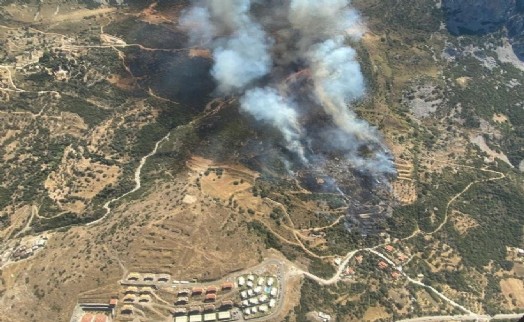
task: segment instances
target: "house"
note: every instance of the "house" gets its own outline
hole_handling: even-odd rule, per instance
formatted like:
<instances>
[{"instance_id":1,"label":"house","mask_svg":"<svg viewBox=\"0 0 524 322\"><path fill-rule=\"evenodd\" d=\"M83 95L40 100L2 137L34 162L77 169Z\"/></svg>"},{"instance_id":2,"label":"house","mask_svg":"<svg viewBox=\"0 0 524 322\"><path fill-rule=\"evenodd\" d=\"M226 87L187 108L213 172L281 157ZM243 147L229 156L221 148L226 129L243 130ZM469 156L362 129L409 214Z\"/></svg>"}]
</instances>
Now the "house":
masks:
<instances>
[{"instance_id":1,"label":"house","mask_svg":"<svg viewBox=\"0 0 524 322\"><path fill-rule=\"evenodd\" d=\"M258 294L262 293L262 289L263 290L261 286L257 286L254 290L255 295L256 294Z\"/></svg>"},{"instance_id":2,"label":"house","mask_svg":"<svg viewBox=\"0 0 524 322\"><path fill-rule=\"evenodd\" d=\"M229 290L233 289L234 285L234 284L230 282L226 282L221 285L221 290L224 291L229 291Z\"/></svg>"},{"instance_id":3,"label":"house","mask_svg":"<svg viewBox=\"0 0 524 322\"><path fill-rule=\"evenodd\" d=\"M199 287L193 287L191 291L192 296L195 296L200 295L204 292L203 288Z\"/></svg>"},{"instance_id":4,"label":"house","mask_svg":"<svg viewBox=\"0 0 524 322\"><path fill-rule=\"evenodd\" d=\"M265 281L265 278L263 277L259 277L258 281L257 282L258 285L260 286L264 285Z\"/></svg>"},{"instance_id":5,"label":"house","mask_svg":"<svg viewBox=\"0 0 524 322\"><path fill-rule=\"evenodd\" d=\"M276 297L278 293L278 289L276 288L272 288L270 292L270 294L272 297Z\"/></svg>"},{"instance_id":6,"label":"house","mask_svg":"<svg viewBox=\"0 0 524 322\"><path fill-rule=\"evenodd\" d=\"M136 287L128 287L124 292L124 294L138 294L138 288Z\"/></svg>"},{"instance_id":7,"label":"house","mask_svg":"<svg viewBox=\"0 0 524 322\"><path fill-rule=\"evenodd\" d=\"M124 305L121 310L120 313L124 315L129 315L133 314L133 306L129 305Z\"/></svg>"},{"instance_id":8,"label":"house","mask_svg":"<svg viewBox=\"0 0 524 322\"><path fill-rule=\"evenodd\" d=\"M224 312L219 312L218 315L218 320L221 321L226 320L230 320L232 318L231 311L222 311Z\"/></svg>"},{"instance_id":9,"label":"house","mask_svg":"<svg viewBox=\"0 0 524 322\"><path fill-rule=\"evenodd\" d=\"M133 294L127 294L129 295L125 295L124 299L123 297L123 302L126 303L131 303L135 302L136 298L137 297Z\"/></svg>"},{"instance_id":10,"label":"house","mask_svg":"<svg viewBox=\"0 0 524 322\"><path fill-rule=\"evenodd\" d=\"M189 312L191 315L198 314L202 312L202 308L199 306L192 306L194 307L190 307Z\"/></svg>"},{"instance_id":11,"label":"house","mask_svg":"<svg viewBox=\"0 0 524 322\"><path fill-rule=\"evenodd\" d=\"M383 261L381 261L378 263L378 267L381 269L386 269L388 266L389 265L385 262Z\"/></svg>"},{"instance_id":12,"label":"house","mask_svg":"<svg viewBox=\"0 0 524 322\"><path fill-rule=\"evenodd\" d=\"M81 322L91 322L93 318L93 315L91 314L84 314L82 317Z\"/></svg>"},{"instance_id":13,"label":"house","mask_svg":"<svg viewBox=\"0 0 524 322\"><path fill-rule=\"evenodd\" d=\"M177 316L174 321L177 322L188 322L189 318L186 316Z\"/></svg>"},{"instance_id":14,"label":"house","mask_svg":"<svg viewBox=\"0 0 524 322\"><path fill-rule=\"evenodd\" d=\"M178 291L177 295L180 296L187 296L192 292L188 289L183 289L179 291Z\"/></svg>"},{"instance_id":15,"label":"house","mask_svg":"<svg viewBox=\"0 0 524 322\"><path fill-rule=\"evenodd\" d=\"M189 318L189 322L202 322L203 320L203 319L202 315L198 314L199 315L190 315Z\"/></svg>"},{"instance_id":16,"label":"house","mask_svg":"<svg viewBox=\"0 0 524 322\"><path fill-rule=\"evenodd\" d=\"M259 301L262 303L266 302L268 300L268 296L264 294L259 296Z\"/></svg>"},{"instance_id":17,"label":"house","mask_svg":"<svg viewBox=\"0 0 524 322\"><path fill-rule=\"evenodd\" d=\"M386 247L385 245L385 250L390 253L392 253L394 251L394 247L391 245L387 245Z\"/></svg>"},{"instance_id":18,"label":"house","mask_svg":"<svg viewBox=\"0 0 524 322\"><path fill-rule=\"evenodd\" d=\"M216 313L208 313L203 315L205 316L203 317L204 321L205 322L212 321L216 321L217 319Z\"/></svg>"},{"instance_id":19,"label":"house","mask_svg":"<svg viewBox=\"0 0 524 322\"><path fill-rule=\"evenodd\" d=\"M171 276L168 274L160 274L158 278L158 282L163 283L167 283L169 280Z\"/></svg>"},{"instance_id":20,"label":"house","mask_svg":"<svg viewBox=\"0 0 524 322\"><path fill-rule=\"evenodd\" d=\"M206 294L204 301L205 302L212 302L216 301L216 297L217 295L213 293L209 294Z\"/></svg>"},{"instance_id":21,"label":"house","mask_svg":"<svg viewBox=\"0 0 524 322\"><path fill-rule=\"evenodd\" d=\"M139 293L142 294L152 294L154 290L152 287L144 287L140 289Z\"/></svg>"},{"instance_id":22,"label":"house","mask_svg":"<svg viewBox=\"0 0 524 322\"><path fill-rule=\"evenodd\" d=\"M275 307L276 303L276 300L275 299L271 299L269 302L269 307L271 308Z\"/></svg>"},{"instance_id":23,"label":"house","mask_svg":"<svg viewBox=\"0 0 524 322\"><path fill-rule=\"evenodd\" d=\"M153 274L145 274L143 280L144 282L148 282L149 283L154 282L155 279L155 275Z\"/></svg>"},{"instance_id":24,"label":"house","mask_svg":"<svg viewBox=\"0 0 524 322\"><path fill-rule=\"evenodd\" d=\"M127 280L131 282L135 282L137 281L141 278L140 274L136 273L131 273L127 276Z\"/></svg>"},{"instance_id":25,"label":"house","mask_svg":"<svg viewBox=\"0 0 524 322\"><path fill-rule=\"evenodd\" d=\"M249 281L254 281L255 277L255 276L251 274L250 275L249 274L247 278L248 280Z\"/></svg>"},{"instance_id":26,"label":"house","mask_svg":"<svg viewBox=\"0 0 524 322\"><path fill-rule=\"evenodd\" d=\"M264 304L264 305L259 306L259 308L258 308L260 312L264 313L268 311L269 310L268 306Z\"/></svg>"},{"instance_id":27,"label":"house","mask_svg":"<svg viewBox=\"0 0 524 322\"><path fill-rule=\"evenodd\" d=\"M151 302L151 298L150 295L145 295L145 294L140 296L138 302L141 303L147 303Z\"/></svg>"},{"instance_id":28,"label":"house","mask_svg":"<svg viewBox=\"0 0 524 322\"><path fill-rule=\"evenodd\" d=\"M185 308L175 308L172 313L176 316L185 315L187 314L187 309Z\"/></svg>"},{"instance_id":29,"label":"house","mask_svg":"<svg viewBox=\"0 0 524 322\"><path fill-rule=\"evenodd\" d=\"M234 305L233 301L229 300L227 300L222 302L220 308L223 309L232 308Z\"/></svg>"},{"instance_id":30,"label":"house","mask_svg":"<svg viewBox=\"0 0 524 322\"><path fill-rule=\"evenodd\" d=\"M405 262L403 261L407 260L407 256L403 253L398 253L397 256L398 260L402 262Z\"/></svg>"},{"instance_id":31,"label":"house","mask_svg":"<svg viewBox=\"0 0 524 322\"><path fill-rule=\"evenodd\" d=\"M396 271L395 271L391 273L392 278L396 280L397 279L402 275L398 272Z\"/></svg>"},{"instance_id":32,"label":"house","mask_svg":"<svg viewBox=\"0 0 524 322\"><path fill-rule=\"evenodd\" d=\"M206 294L216 294L218 289L216 286L209 286L206 290Z\"/></svg>"},{"instance_id":33,"label":"house","mask_svg":"<svg viewBox=\"0 0 524 322\"><path fill-rule=\"evenodd\" d=\"M275 278L272 277L268 278L267 283L268 286L272 286L274 283L274 279Z\"/></svg>"},{"instance_id":34,"label":"house","mask_svg":"<svg viewBox=\"0 0 524 322\"><path fill-rule=\"evenodd\" d=\"M175 305L185 305L189 303L189 298L187 297L179 297L178 299L177 297L177 301L176 299Z\"/></svg>"},{"instance_id":35,"label":"house","mask_svg":"<svg viewBox=\"0 0 524 322\"><path fill-rule=\"evenodd\" d=\"M205 305L204 308L204 312L208 312L215 311L216 308L215 305L209 304L207 305Z\"/></svg>"},{"instance_id":36,"label":"house","mask_svg":"<svg viewBox=\"0 0 524 322\"><path fill-rule=\"evenodd\" d=\"M244 277L240 276L238 279L238 286L243 286L245 284L245 280Z\"/></svg>"},{"instance_id":37,"label":"house","mask_svg":"<svg viewBox=\"0 0 524 322\"><path fill-rule=\"evenodd\" d=\"M109 302L109 305L112 309L113 308L117 305L118 301L118 299L116 298L111 298Z\"/></svg>"}]
</instances>

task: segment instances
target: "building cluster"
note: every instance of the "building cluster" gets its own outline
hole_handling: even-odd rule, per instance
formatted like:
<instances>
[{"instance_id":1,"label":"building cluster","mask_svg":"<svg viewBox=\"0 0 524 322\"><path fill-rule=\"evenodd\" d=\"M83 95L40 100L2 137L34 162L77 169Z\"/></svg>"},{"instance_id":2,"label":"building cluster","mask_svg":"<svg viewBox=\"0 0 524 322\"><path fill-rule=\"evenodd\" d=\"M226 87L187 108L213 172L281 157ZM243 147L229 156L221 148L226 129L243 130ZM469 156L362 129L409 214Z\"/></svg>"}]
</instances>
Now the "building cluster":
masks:
<instances>
[{"instance_id":1,"label":"building cluster","mask_svg":"<svg viewBox=\"0 0 524 322\"><path fill-rule=\"evenodd\" d=\"M171 280L171 276L168 274L162 274L144 273L140 273L132 272L134 273L129 273L126 280L122 282L126 284L147 285L160 284L167 283Z\"/></svg>"},{"instance_id":2,"label":"building cluster","mask_svg":"<svg viewBox=\"0 0 524 322\"><path fill-rule=\"evenodd\" d=\"M237 285L241 288L240 296L242 301L241 304L243 311L244 317L257 317L267 315L276 306L279 290L275 277L269 277L257 276L253 274L250 274L246 276L240 276L237 281Z\"/></svg>"},{"instance_id":3,"label":"building cluster","mask_svg":"<svg viewBox=\"0 0 524 322\"><path fill-rule=\"evenodd\" d=\"M233 316L231 310L234 304L230 301L224 301L217 310L215 305L194 306L187 308L176 308L173 312L175 322L202 322L223 321L227 321L231 320Z\"/></svg>"},{"instance_id":4,"label":"building cluster","mask_svg":"<svg viewBox=\"0 0 524 322\"><path fill-rule=\"evenodd\" d=\"M148 303L152 301L151 296L154 292L156 290L156 286L152 285L153 286L144 286L140 287L134 286L127 286L124 290L124 297L122 298L122 302L128 305L134 303ZM126 314L132 314L130 313L123 313ZM126 312L129 310L125 310Z\"/></svg>"},{"instance_id":5,"label":"building cluster","mask_svg":"<svg viewBox=\"0 0 524 322\"><path fill-rule=\"evenodd\" d=\"M197 286L190 289L188 288L180 289L177 293L177 297L174 304L176 307L172 313L175 318L175 322L191 322L226 321L232 319L232 314L231 310L235 304L230 300L224 300L217 304L219 292L225 294L232 290L235 286L232 282L225 282L218 286L212 285L205 287Z\"/></svg>"},{"instance_id":6,"label":"building cluster","mask_svg":"<svg viewBox=\"0 0 524 322\"><path fill-rule=\"evenodd\" d=\"M27 258L33 255L35 252L44 247L47 242L47 237L40 237L31 245L22 245L16 248L13 252L11 256L12 260L16 261Z\"/></svg>"}]
</instances>

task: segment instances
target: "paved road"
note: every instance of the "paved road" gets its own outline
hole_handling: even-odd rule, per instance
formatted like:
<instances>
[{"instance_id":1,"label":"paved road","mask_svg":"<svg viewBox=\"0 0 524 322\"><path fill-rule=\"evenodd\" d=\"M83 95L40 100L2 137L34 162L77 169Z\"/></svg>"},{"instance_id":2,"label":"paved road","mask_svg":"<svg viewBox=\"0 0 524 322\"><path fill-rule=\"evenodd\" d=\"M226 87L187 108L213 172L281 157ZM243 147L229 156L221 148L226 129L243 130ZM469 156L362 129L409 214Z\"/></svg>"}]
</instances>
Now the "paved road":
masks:
<instances>
[{"instance_id":1,"label":"paved road","mask_svg":"<svg viewBox=\"0 0 524 322\"><path fill-rule=\"evenodd\" d=\"M420 317L409 319L404 319L396 322L430 322L453 321L475 321L482 322L486 321L503 320L516 320L524 317L524 313L519 314L498 314L494 316L484 315L465 315L443 316L434 316Z\"/></svg>"}]
</instances>

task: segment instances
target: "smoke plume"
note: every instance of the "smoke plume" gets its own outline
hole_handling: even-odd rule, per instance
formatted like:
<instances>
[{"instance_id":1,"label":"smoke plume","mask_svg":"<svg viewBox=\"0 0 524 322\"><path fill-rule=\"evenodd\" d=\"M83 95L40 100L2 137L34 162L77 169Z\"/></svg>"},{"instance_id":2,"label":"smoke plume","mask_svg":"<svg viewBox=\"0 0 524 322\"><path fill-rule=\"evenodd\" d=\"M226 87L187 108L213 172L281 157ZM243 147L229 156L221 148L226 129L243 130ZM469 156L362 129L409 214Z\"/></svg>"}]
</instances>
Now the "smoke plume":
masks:
<instances>
[{"instance_id":1,"label":"smoke plume","mask_svg":"<svg viewBox=\"0 0 524 322\"><path fill-rule=\"evenodd\" d=\"M211 72L217 83L219 93L227 95L240 95L241 108L262 123L279 129L288 149L296 154L305 166L323 157L318 154L328 148L342 155L356 168L379 176L394 173L393 163L377 130L365 121L358 118L351 108L351 104L365 96L365 81L354 49L347 45L347 37L357 41L364 31L358 13L351 7L349 0L269 0L265 1L249 0L211 0L207 1L194 1L192 7L186 11L180 21L181 27L187 30L193 45L205 46L212 50L214 65ZM331 118L331 125L322 125L321 133L312 134L308 124L314 124L317 131L319 127L314 116L321 112ZM300 77L307 77L307 81L289 84ZM317 152L310 146L323 146ZM313 140L327 140L315 144L311 144Z\"/></svg>"}]
</instances>

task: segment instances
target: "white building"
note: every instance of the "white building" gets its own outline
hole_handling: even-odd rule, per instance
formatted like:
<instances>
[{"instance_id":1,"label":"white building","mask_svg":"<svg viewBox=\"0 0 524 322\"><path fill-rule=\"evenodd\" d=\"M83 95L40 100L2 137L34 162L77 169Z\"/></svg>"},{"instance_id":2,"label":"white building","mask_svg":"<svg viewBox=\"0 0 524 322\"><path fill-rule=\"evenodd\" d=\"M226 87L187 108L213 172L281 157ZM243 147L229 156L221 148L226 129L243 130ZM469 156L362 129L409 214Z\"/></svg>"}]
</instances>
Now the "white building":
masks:
<instances>
[{"instance_id":1,"label":"white building","mask_svg":"<svg viewBox=\"0 0 524 322\"><path fill-rule=\"evenodd\" d=\"M254 295L254 291L250 289L250 290L247 291L247 293L248 297L252 297Z\"/></svg>"},{"instance_id":2,"label":"white building","mask_svg":"<svg viewBox=\"0 0 524 322\"><path fill-rule=\"evenodd\" d=\"M274 283L274 279L275 278L272 277L268 278L267 283L268 286L272 286Z\"/></svg>"},{"instance_id":3,"label":"white building","mask_svg":"<svg viewBox=\"0 0 524 322\"><path fill-rule=\"evenodd\" d=\"M255 305L259 304L259 300L256 298L252 298L248 300L249 304L254 305Z\"/></svg>"},{"instance_id":4,"label":"white building","mask_svg":"<svg viewBox=\"0 0 524 322\"><path fill-rule=\"evenodd\" d=\"M267 295L263 294L264 295L259 296L259 301L262 303L267 301L268 299Z\"/></svg>"},{"instance_id":5,"label":"white building","mask_svg":"<svg viewBox=\"0 0 524 322\"><path fill-rule=\"evenodd\" d=\"M254 290L255 294L259 294L262 293L262 289L263 290L261 286L257 286Z\"/></svg>"},{"instance_id":6,"label":"white building","mask_svg":"<svg viewBox=\"0 0 524 322\"><path fill-rule=\"evenodd\" d=\"M248 292L244 291L240 292L240 295L242 299L244 299L248 297Z\"/></svg>"},{"instance_id":7,"label":"white building","mask_svg":"<svg viewBox=\"0 0 524 322\"><path fill-rule=\"evenodd\" d=\"M247 300L243 300L242 302L242 306L247 307L249 306L249 301Z\"/></svg>"},{"instance_id":8,"label":"white building","mask_svg":"<svg viewBox=\"0 0 524 322\"><path fill-rule=\"evenodd\" d=\"M259 277L257 284L260 286L264 285L265 281L264 277Z\"/></svg>"},{"instance_id":9,"label":"white building","mask_svg":"<svg viewBox=\"0 0 524 322\"><path fill-rule=\"evenodd\" d=\"M254 285L252 281L248 281L247 283L247 287L252 288L253 288Z\"/></svg>"},{"instance_id":10,"label":"white building","mask_svg":"<svg viewBox=\"0 0 524 322\"><path fill-rule=\"evenodd\" d=\"M223 312L219 312L218 315L218 320L222 321L224 320L228 320L232 318L231 311L225 311Z\"/></svg>"},{"instance_id":11,"label":"white building","mask_svg":"<svg viewBox=\"0 0 524 322\"><path fill-rule=\"evenodd\" d=\"M269 307L271 308L275 307L276 303L276 300L275 299L271 299L269 302Z\"/></svg>"},{"instance_id":12,"label":"white building","mask_svg":"<svg viewBox=\"0 0 524 322\"><path fill-rule=\"evenodd\" d=\"M247 308L243 311L245 315L250 315L251 313L251 309L249 308Z\"/></svg>"},{"instance_id":13,"label":"white building","mask_svg":"<svg viewBox=\"0 0 524 322\"><path fill-rule=\"evenodd\" d=\"M258 308L260 312L264 313L268 311L269 310L268 306L264 304L264 305L259 306L259 308Z\"/></svg>"},{"instance_id":14,"label":"white building","mask_svg":"<svg viewBox=\"0 0 524 322\"><path fill-rule=\"evenodd\" d=\"M238 286L243 286L245 283L245 278L241 276L238 278Z\"/></svg>"},{"instance_id":15,"label":"white building","mask_svg":"<svg viewBox=\"0 0 524 322\"><path fill-rule=\"evenodd\" d=\"M255 276L251 274L249 275L248 275L247 279L250 281L254 281L255 277Z\"/></svg>"},{"instance_id":16,"label":"white building","mask_svg":"<svg viewBox=\"0 0 524 322\"><path fill-rule=\"evenodd\" d=\"M276 297L278 293L278 289L276 288L272 288L270 292L270 294L272 297Z\"/></svg>"}]
</instances>

